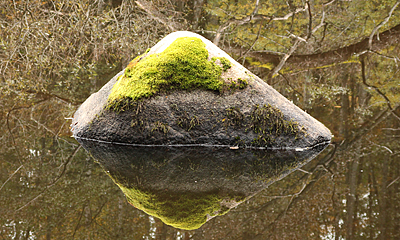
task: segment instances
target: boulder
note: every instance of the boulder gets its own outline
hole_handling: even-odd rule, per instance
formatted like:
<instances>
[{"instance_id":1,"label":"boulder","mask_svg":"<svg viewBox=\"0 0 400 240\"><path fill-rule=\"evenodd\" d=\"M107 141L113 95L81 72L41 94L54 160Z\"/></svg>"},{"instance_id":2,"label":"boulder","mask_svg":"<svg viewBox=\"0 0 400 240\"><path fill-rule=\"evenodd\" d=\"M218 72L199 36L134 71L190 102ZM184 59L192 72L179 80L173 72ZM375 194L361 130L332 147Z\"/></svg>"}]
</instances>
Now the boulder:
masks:
<instances>
[{"instance_id":1,"label":"boulder","mask_svg":"<svg viewBox=\"0 0 400 240\"><path fill-rule=\"evenodd\" d=\"M79 108L73 118L71 128L74 137L78 139L88 139L113 143L131 144L138 146L217 146L280 149L305 149L330 142L331 133L324 125L296 106L259 78L253 74L208 40L198 34L183 31L171 33L144 54L135 59L96 93L92 94Z\"/></svg>"}]
</instances>

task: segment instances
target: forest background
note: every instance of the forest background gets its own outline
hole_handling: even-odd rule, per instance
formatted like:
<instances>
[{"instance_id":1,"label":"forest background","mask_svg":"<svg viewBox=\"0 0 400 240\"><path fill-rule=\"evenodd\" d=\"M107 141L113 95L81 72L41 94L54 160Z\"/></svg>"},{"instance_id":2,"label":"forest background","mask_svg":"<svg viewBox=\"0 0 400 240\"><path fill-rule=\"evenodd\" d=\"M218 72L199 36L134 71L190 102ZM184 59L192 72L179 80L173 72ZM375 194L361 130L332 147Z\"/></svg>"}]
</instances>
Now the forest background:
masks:
<instances>
[{"instance_id":1,"label":"forest background","mask_svg":"<svg viewBox=\"0 0 400 240\"><path fill-rule=\"evenodd\" d=\"M195 0L189 1L159 0L151 1L103 0L90 1L86 0L5 0L0 2L0 132L0 198L3 205L0 209L0 239L63 239L67 238L122 239L140 238L171 239L263 239L344 239L400 239L400 164L399 160L400 114L400 0L333 0L329 1L309 0L258 0L252 1L230 0ZM69 120L81 103L127 65L130 60L150 48L167 34L179 30L190 30L205 36L297 105L325 124L335 136L332 143L322 155L303 168L222 217L216 218L197 231L182 231L174 229L128 205L122 193L82 148L70 137Z\"/></svg>"}]
</instances>

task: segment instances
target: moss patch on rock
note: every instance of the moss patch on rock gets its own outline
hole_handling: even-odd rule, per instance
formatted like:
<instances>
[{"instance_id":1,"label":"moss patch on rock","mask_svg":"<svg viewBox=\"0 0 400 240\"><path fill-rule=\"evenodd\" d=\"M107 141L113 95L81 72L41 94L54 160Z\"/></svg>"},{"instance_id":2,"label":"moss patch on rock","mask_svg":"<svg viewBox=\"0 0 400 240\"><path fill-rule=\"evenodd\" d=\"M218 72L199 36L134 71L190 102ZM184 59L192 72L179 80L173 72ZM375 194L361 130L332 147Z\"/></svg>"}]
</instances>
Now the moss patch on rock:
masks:
<instances>
[{"instance_id":1,"label":"moss patch on rock","mask_svg":"<svg viewBox=\"0 0 400 240\"><path fill-rule=\"evenodd\" d=\"M285 120L282 112L278 109L268 104L262 106L256 105L250 115L251 119L251 124L250 128L257 134L257 137L253 140L252 144L256 146L270 146L274 142L276 137L281 135L288 136L292 136L296 139L300 137L304 132L303 128L296 122L294 122L291 120Z\"/></svg>"},{"instance_id":2,"label":"moss patch on rock","mask_svg":"<svg viewBox=\"0 0 400 240\"><path fill-rule=\"evenodd\" d=\"M234 127L239 128L237 127L242 127L244 123L245 115L241 112L239 107L233 107L226 109L226 111L227 121L225 121L227 126L231 125Z\"/></svg>"},{"instance_id":3,"label":"moss patch on rock","mask_svg":"<svg viewBox=\"0 0 400 240\"><path fill-rule=\"evenodd\" d=\"M224 72L231 68L232 66L231 62L226 58L224 57L213 57L210 59L214 62L217 62L215 61L219 60L222 66L222 68Z\"/></svg>"},{"instance_id":4,"label":"moss patch on rock","mask_svg":"<svg viewBox=\"0 0 400 240\"><path fill-rule=\"evenodd\" d=\"M242 89L246 88L248 85L248 81L245 79L239 78L235 81L236 80L232 80L230 85L229 86L229 87L231 90Z\"/></svg>"},{"instance_id":5,"label":"moss patch on rock","mask_svg":"<svg viewBox=\"0 0 400 240\"><path fill-rule=\"evenodd\" d=\"M197 126L200 126L201 124L201 123L200 119L196 116L195 115L191 116L189 114L187 111L182 111L182 112L178 118L177 119L176 124L180 127L184 129L189 132L192 129Z\"/></svg>"},{"instance_id":6,"label":"moss patch on rock","mask_svg":"<svg viewBox=\"0 0 400 240\"><path fill-rule=\"evenodd\" d=\"M137 100L151 96L162 91L200 89L210 90L220 92L225 82L221 78L222 71L230 68L230 62L225 59L219 59L224 67L221 67L213 61L208 61L209 55L204 43L201 39L194 37L182 37L177 39L171 44L161 53L157 53L146 56L140 56L131 61L127 67L123 76L114 85L108 99L109 104L109 108L117 109L125 104L126 99Z\"/></svg>"},{"instance_id":7,"label":"moss patch on rock","mask_svg":"<svg viewBox=\"0 0 400 240\"><path fill-rule=\"evenodd\" d=\"M161 220L166 224L180 229L191 230L200 228L207 220L207 215L212 216L229 211L226 207L221 206L222 198L216 193L196 193L186 192L178 193L164 192L162 191L155 193L150 192L131 187L129 188L119 184L119 186L126 196L129 203L135 207Z\"/></svg>"}]
</instances>

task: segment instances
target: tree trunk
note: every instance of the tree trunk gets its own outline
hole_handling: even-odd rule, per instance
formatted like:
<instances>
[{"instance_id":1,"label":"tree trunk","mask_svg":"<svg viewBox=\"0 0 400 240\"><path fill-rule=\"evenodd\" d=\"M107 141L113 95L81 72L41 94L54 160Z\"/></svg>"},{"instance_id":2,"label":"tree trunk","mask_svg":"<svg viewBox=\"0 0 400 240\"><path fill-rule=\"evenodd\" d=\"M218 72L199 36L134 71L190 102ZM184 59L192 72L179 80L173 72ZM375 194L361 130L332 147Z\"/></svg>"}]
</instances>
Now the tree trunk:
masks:
<instances>
[{"instance_id":1,"label":"tree trunk","mask_svg":"<svg viewBox=\"0 0 400 240\"><path fill-rule=\"evenodd\" d=\"M387 239L387 208L387 187L386 187L388 183L387 179L388 175L388 168L389 160L390 158L386 156L383 156L382 167L382 177L379 195L379 223L380 235L380 239L384 240Z\"/></svg>"},{"instance_id":2,"label":"tree trunk","mask_svg":"<svg viewBox=\"0 0 400 240\"><path fill-rule=\"evenodd\" d=\"M354 160L348 163L348 172L347 179L349 187L349 192L346 199L346 211L347 215L346 228L346 239L349 240L354 239L354 233L355 211L356 194L357 186L357 176L358 172L359 158L356 157ZM361 145L357 142L357 150L360 149Z\"/></svg>"},{"instance_id":3,"label":"tree trunk","mask_svg":"<svg viewBox=\"0 0 400 240\"><path fill-rule=\"evenodd\" d=\"M195 30L197 30L199 26L199 22L201 18L202 8L204 1L205 0L196 0L194 1L193 12L194 12L193 19L193 25L192 29Z\"/></svg>"}]
</instances>

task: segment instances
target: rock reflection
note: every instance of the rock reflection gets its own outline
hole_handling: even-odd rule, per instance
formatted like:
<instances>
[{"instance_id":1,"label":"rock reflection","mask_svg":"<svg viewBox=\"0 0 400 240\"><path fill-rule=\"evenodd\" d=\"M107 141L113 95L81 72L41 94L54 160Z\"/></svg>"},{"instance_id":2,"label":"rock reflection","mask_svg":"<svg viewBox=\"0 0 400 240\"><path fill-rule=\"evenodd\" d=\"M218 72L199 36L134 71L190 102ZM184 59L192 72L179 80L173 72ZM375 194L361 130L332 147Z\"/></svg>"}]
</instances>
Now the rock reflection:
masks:
<instances>
[{"instance_id":1,"label":"rock reflection","mask_svg":"<svg viewBox=\"0 0 400 240\"><path fill-rule=\"evenodd\" d=\"M281 179L309 161L324 149L327 145L321 145L304 151L286 150L265 150L241 149L233 150L228 148L206 147L139 147L99 142L77 139L82 145L99 163L125 194L129 203L135 207L162 220L165 224L182 229L196 229L214 217L225 214L232 208L238 205L245 200L250 198L274 182Z\"/></svg>"}]
</instances>

